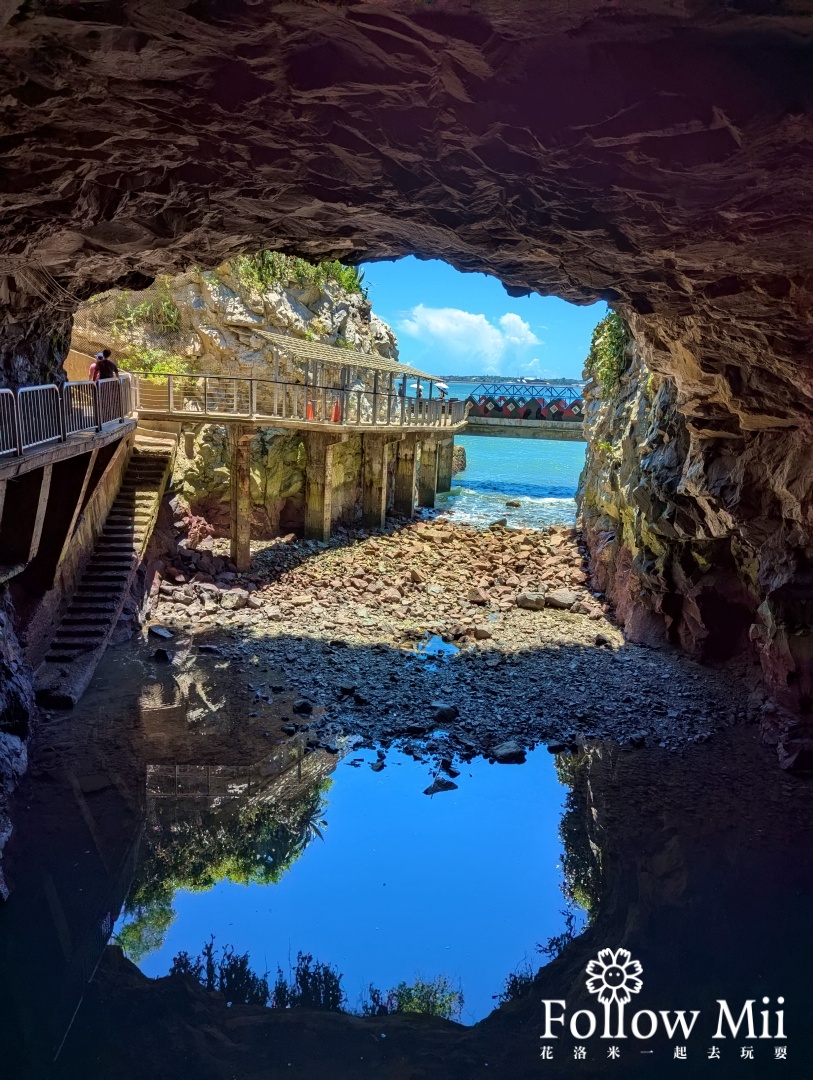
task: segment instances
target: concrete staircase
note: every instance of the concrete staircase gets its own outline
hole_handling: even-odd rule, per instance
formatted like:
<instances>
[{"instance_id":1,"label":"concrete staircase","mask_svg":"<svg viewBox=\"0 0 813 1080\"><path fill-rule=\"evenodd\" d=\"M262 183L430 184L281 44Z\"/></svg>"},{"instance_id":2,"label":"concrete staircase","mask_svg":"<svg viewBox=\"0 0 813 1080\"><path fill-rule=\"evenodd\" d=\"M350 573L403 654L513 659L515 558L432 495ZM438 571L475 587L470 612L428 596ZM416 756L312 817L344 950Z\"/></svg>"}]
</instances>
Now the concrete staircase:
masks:
<instances>
[{"instance_id":1,"label":"concrete staircase","mask_svg":"<svg viewBox=\"0 0 813 1080\"><path fill-rule=\"evenodd\" d=\"M121 612L153 529L173 464L175 444L139 437L133 451L117 497L109 513L102 533L69 606L57 630L45 659L36 674L36 694L39 704L59 708L69 708L76 704L87 686L104 651Z\"/></svg>"}]
</instances>

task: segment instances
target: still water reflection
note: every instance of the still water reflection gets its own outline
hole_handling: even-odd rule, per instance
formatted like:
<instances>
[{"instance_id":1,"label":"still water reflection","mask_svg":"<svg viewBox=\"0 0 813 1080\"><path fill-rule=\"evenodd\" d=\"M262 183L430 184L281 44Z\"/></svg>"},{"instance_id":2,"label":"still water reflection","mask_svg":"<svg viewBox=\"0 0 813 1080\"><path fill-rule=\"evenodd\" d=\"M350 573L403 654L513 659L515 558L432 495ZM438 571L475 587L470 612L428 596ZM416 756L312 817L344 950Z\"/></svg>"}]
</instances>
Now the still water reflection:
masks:
<instances>
[{"instance_id":1,"label":"still water reflection","mask_svg":"<svg viewBox=\"0 0 813 1080\"><path fill-rule=\"evenodd\" d=\"M275 752L274 707L243 695L249 667L198 654L179 643L175 664L160 670L139 645L109 653L80 709L43 725L18 805L16 831L7 861L12 897L0 912L0 1020L4 1077L105 1080L171 1076L340 1078L595 1076L812 1076L809 973L813 952L813 801L809 781L780 774L751 729L731 730L680 755L597 744L555 762L544 750L519 767L457 762L457 788L428 797L431 768L389 748L384 769L373 770L378 754L342 745L337 753ZM198 951L210 934L251 954L255 968L272 970L302 949L342 971L350 1008L369 981L384 989L401 979L445 973L463 988L465 1023L484 1017L506 974L526 957L541 962L533 946L562 931L561 856L570 893L591 910L591 922L540 975L533 990L467 1028L429 1017L359 1019L226 1005L172 978L152 982L104 950L115 925L148 975L162 975L178 950ZM569 1010L601 1008L585 986L585 966L603 948L626 947L643 966L643 984L629 1010L700 1010L697 1028L680 1059L671 1038L621 1042L621 1057L608 1062L606 1040L585 1038L583 1059L567 1032L539 1059L545 999L564 1000ZM718 1058L709 1057L718 998L737 1006L785 997L786 1058L780 1060L773 1040L728 1038ZM119 917L129 894L130 915Z\"/></svg>"},{"instance_id":2,"label":"still water reflection","mask_svg":"<svg viewBox=\"0 0 813 1080\"><path fill-rule=\"evenodd\" d=\"M174 918L159 947L138 962L142 970L152 976L165 974L178 951L198 952L210 934L250 956L258 970L274 970L301 951L339 967L351 1009L371 984L387 990L402 981L445 975L464 992L463 1022L469 1023L486 1016L509 971L528 960L541 963L534 946L563 930L559 827L565 789L558 781L551 756L543 749L532 754L526 766L491 766L481 759L462 766L457 789L429 796L423 794L436 769L391 751L383 771L372 771L376 752L349 753L329 780L314 784L297 805L278 805L276 822L291 820L291 828L271 828L262 852L251 848L262 870L243 852L243 829L235 828L235 848L228 854L218 850L216 869L199 862L206 848L219 849L216 836L232 813L208 821L207 843L201 843L201 816L176 805L153 840L148 832L138 873L149 877L168 865L166 838L171 832L196 841L189 857L191 880L173 898ZM127 942L133 933L126 917L120 927ZM278 849L265 868L261 860L277 842Z\"/></svg>"}]
</instances>

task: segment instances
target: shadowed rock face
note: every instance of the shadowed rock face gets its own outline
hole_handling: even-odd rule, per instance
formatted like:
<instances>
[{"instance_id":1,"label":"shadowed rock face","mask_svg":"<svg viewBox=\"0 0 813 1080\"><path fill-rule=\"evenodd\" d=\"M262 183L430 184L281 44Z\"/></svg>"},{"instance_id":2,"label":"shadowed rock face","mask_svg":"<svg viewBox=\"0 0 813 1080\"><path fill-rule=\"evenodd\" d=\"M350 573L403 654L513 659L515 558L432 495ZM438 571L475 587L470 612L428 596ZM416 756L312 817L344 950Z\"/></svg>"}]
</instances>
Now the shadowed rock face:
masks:
<instances>
[{"instance_id":1,"label":"shadowed rock face","mask_svg":"<svg viewBox=\"0 0 813 1080\"><path fill-rule=\"evenodd\" d=\"M64 5L6 0L0 9L0 104L3 108L0 250L0 373L9 384L59 372L71 301L115 283L137 286L157 273L197 263L210 266L239 251L268 245L300 254L358 260L414 253L498 275L512 291L536 290L579 302L607 298L628 318L645 364L673 382L674 409L684 436L673 468L685 511L675 550L691 536L730 539L754 579L754 608L763 605L765 669L784 702L803 711L811 705L810 650L796 639L808 637L812 620L806 578L811 551L810 399L813 394L811 247L805 224L811 217L811 21L799 4L599 3L595 0L351 3L134 2ZM724 606L708 603L701 619L717 621Z\"/></svg>"}]
</instances>

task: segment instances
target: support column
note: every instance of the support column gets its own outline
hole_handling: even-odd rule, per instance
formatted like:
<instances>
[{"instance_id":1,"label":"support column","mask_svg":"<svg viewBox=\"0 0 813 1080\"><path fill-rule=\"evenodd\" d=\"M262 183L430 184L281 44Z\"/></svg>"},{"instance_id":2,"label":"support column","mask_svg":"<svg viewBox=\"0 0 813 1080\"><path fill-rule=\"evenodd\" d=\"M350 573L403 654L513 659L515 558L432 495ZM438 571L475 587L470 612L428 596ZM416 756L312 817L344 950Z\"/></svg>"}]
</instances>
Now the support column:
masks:
<instances>
[{"instance_id":1,"label":"support column","mask_svg":"<svg viewBox=\"0 0 813 1080\"><path fill-rule=\"evenodd\" d=\"M388 449L385 436L364 434L363 439L362 517L362 523L365 528L380 529L384 527L386 515Z\"/></svg>"},{"instance_id":2,"label":"support column","mask_svg":"<svg viewBox=\"0 0 813 1080\"><path fill-rule=\"evenodd\" d=\"M330 534L332 509L333 469L333 447L336 440L317 432L312 432L307 435L306 446L307 459L306 474L304 535L306 539L327 541Z\"/></svg>"},{"instance_id":3,"label":"support column","mask_svg":"<svg viewBox=\"0 0 813 1080\"><path fill-rule=\"evenodd\" d=\"M415 507L416 449L416 436L407 435L397 445L397 457L395 477L394 504L394 509L396 513L409 517L413 516Z\"/></svg>"},{"instance_id":4,"label":"support column","mask_svg":"<svg viewBox=\"0 0 813 1080\"><path fill-rule=\"evenodd\" d=\"M435 438L428 438L421 441L420 467L418 477L418 502L420 507L433 508L435 504L435 497L437 488L438 466L438 446Z\"/></svg>"},{"instance_id":5,"label":"support column","mask_svg":"<svg viewBox=\"0 0 813 1080\"><path fill-rule=\"evenodd\" d=\"M231 558L239 572L248 570L251 562L250 547L251 504L250 499L250 445L253 434L248 434L237 424L230 429L232 462L230 488L231 498L230 536Z\"/></svg>"},{"instance_id":6,"label":"support column","mask_svg":"<svg viewBox=\"0 0 813 1080\"><path fill-rule=\"evenodd\" d=\"M438 465L437 488L437 492L450 492L452 484L453 458L454 454L454 436L450 438L444 439L440 441L438 449Z\"/></svg>"}]
</instances>

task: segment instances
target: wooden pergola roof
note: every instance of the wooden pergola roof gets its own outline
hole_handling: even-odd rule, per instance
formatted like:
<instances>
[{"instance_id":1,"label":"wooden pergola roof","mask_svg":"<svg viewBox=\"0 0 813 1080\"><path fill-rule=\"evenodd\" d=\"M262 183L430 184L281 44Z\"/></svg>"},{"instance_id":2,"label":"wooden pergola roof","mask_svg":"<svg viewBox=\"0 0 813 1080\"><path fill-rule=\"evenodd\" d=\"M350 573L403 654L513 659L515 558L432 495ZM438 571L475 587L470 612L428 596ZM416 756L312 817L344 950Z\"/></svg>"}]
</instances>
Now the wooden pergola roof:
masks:
<instances>
[{"instance_id":1,"label":"wooden pergola roof","mask_svg":"<svg viewBox=\"0 0 813 1080\"><path fill-rule=\"evenodd\" d=\"M355 350L344 349L283 334L260 330L253 330L257 335L267 339L278 348L293 354L302 360L313 360L345 367L363 367L373 371L378 371L403 377L417 377L434 382L438 381L438 377L391 359L383 357L376 353L365 353Z\"/></svg>"}]
</instances>

